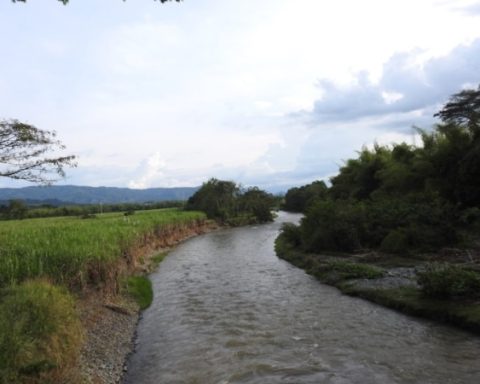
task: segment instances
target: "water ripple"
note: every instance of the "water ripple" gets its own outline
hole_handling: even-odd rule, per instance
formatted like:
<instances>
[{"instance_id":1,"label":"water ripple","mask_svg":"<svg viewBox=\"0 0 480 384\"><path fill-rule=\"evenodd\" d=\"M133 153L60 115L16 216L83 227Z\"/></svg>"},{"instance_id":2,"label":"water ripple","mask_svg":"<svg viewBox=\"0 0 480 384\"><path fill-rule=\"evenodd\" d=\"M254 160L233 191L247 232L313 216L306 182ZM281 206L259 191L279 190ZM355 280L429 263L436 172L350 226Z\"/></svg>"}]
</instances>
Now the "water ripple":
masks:
<instances>
[{"instance_id":1,"label":"water ripple","mask_svg":"<svg viewBox=\"0 0 480 384\"><path fill-rule=\"evenodd\" d=\"M480 339L452 328L408 317L359 299L341 295L337 290L321 284L300 270L277 258L273 250L273 242L283 221L298 220L298 216L282 214L274 224L215 232L187 241L166 258L152 278L155 292L154 304L145 312L139 325L137 350L130 360L125 384L180 383L184 384L285 383L299 384L388 383L480 383Z\"/></svg>"}]
</instances>

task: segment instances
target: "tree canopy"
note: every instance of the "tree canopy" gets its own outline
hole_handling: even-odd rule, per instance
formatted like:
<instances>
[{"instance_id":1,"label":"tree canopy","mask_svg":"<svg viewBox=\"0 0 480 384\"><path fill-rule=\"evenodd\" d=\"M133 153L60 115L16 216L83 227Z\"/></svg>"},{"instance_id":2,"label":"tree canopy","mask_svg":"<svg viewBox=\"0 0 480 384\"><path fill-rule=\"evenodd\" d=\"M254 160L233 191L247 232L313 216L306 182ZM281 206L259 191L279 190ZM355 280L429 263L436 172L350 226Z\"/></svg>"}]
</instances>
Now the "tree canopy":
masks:
<instances>
[{"instance_id":1,"label":"tree canopy","mask_svg":"<svg viewBox=\"0 0 480 384\"><path fill-rule=\"evenodd\" d=\"M271 211L275 203L274 197L270 194L255 187L244 190L232 181L226 181L213 178L202 184L201 188L187 201L186 209L195 210L199 210L205 212L209 218L214 219L231 224L244 224L250 222L256 222L260 223L272 221L273 217Z\"/></svg>"},{"instance_id":2,"label":"tree canopy","mask_svg":"<svg viewBox=\"0 0 480 384\"><path fill-rule=\"evenodd\" d=\"M296 187L292 188L288 190L285 196L285 201L283 205L283 208L288 211L297 212L304 212L306 208L310 203L316 199L325 197L328 189L324 181L315 181L310 184L298 188Z\"/></svg>"},{"instance_id":3,"label":"tree canopy","mask_svg":"<svg viewBox=\"0 0 480 384\"><path fill-rule=\"evenodd\" d=\"M363 147L356 158L348 159L340 169L338 174L330 179L331 185L328 189L320 184L315 188L318 192L312 193L312 187L315 183L302 187L289 190L286 195L286 206L305 212L296 240L306 251L321 252L325 250L336 251L349 251L365 248L379 248L391 253L411 249L428 250L454 244L459 241L465 232L479 230L480 221L480 88L463 90L453 95L436 116L442 121L431 130L416 129L422 140L422 146L416 146L405 143L389 145L376 145L372 148Z\"/></svg>"},{"instance_id":4,"label":"tree canopy","mask_svg":"<svg viewBox=\"0 0 480 384\"><path fill-rule=\"evenodd\" d=\"M58 179L65 176L64 169L65 166L76 167L75 156L71 155L67 156L48 156L49 153L66 148L60 141L56 140L56 133L52 131L47 131L41 130L32 125L22 123L17 120L0 120L0 176L33 182L48 184Z\"/></svg>"},{"instance_id":5,"label":"tree canopy","mask_svg":"<svg viewBox=\"0 0 480 384\"><path fill-rule=\"evenodd\" d=\"M168 1L173 1L180 2L184 0L159 0L162 3L164 3ZM65 5L70 1L68 0L57 0L63 3ZM12 2L27 2L27 0L12 0ZM158 1L157 0L153 0L156 1ZM127 0L122 0L125 1Z\"/></svg>"},{"instance_id":6,"label":"tree canopy","mask_svg":"<svg viewBox=\"0 0 480 384\"><path fill-rule=\"evenodd\" d=\"M454 94L438 113L433 116L438 117L445 123L449 123L463 125L468 125L468 127L478 135L480 128L480 86L476 89L466 89Z\"/></svg>"}]
</instances>

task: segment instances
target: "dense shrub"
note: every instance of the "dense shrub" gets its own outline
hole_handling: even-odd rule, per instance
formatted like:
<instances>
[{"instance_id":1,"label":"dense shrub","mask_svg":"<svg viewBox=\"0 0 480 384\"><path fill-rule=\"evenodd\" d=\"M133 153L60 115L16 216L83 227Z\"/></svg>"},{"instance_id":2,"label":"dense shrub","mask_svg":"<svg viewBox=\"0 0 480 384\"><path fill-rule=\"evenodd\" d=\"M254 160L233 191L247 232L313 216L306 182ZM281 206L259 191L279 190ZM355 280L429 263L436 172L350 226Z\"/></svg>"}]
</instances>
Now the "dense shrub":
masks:
<instances>
[{"instance_id":1,"label":"dense shrub","mask_svg":"<svg viewBox=\"0 0 480 384\"><path fill-rule=\"evenodd\" d=\"M379 268L370 265L362 264L340 260L330 261L320 267L320 271L327 272L333 272L337 273L340 278L345 279L358 279L362 278L369 279L373 279L378 278L383 276L383 271Z\"/></svg>"},{"instance_id":2,"label":"dense shrub","mask_svg":"<svg viewBox=\"0 0 480 384\"><path fill-rule=\"evenodd\" d=\"M300 245L301 243L301 234L299 226L296 225L292 223L284 223L281 228L281 233L284 240L290 245L295 247Z\"/></svg>"},{"instance_id":3,"label":"dense shrub","mask_svg":"<svg viewBox=\"0 0 480 384\"><path fill-rule=\"evenodd\" d=\"M454 243L458 237L455 225L458 219L456 210L453 206L443 200L426 195L416 193L400 197L380 198L365 202L367 215L366 214L364 246L374 248L379 246L385 252L397 253L412 249L425 250L436 249L448 244Z\"/></svg>"},{"instance_id":4,"label":"dense shrub","mask_svg":"<svg viewBox=\"0 0 480 384\"><path fill-rule=\"evenodd\" d=\"M0 305L0 384L29 383L49 383L53 382L72 383L76 382L74 367L82 340L82 328L74 306L73 298L62 288L56 287L45 281L28 281L2 291Z\"/></svg>"},{"instance_id":5,"label":"dense shrub","mask_svg":"<svg viewBox=\"0 0 480 384\"><path fill-rule=\"evenodd\" d=\"M379 248L386 253L406 253L412 250L430 250L454 243L458 240L457 230L455 224L458 220L458 214L453 206L439 199L430 199L425 195L413 194L402 197L388 198L383 197L365 201L349 200L331 200L317 201L308 208L300 226L302 248L306 251L318 253L328 251L350 252L358 249Z\"/></svg>"},{"instance_id":6,"label":"dense shrub","mask_svg":"<svg viewBox=\"0 0 480 384\"><path fill-rule=\"evenodd\" d=\"M408 240L406 235L403 231L399 230L391 230L388 234L382 241L380 245L380 250L387 253L391 253L398 254L404 252L408 249Z\"/></svg>"},{"instance_id":7,"label":"dense shrub","mask_svg":"<svg viewBox=\"0 0 480 384\"><path fill-rule=\"evenodd\" d=\"M316 200L322 200L326 199L327 195L328 188L324 181L316 181L312 183L298 188L292 188L288 190L285 196L283 207L286 211L297 212L304 212L308 206Z\"/></svg>"},{"instance_id":8,"label":"dense shrub","mask_svg":"<svg viewBox=\"0 0 480 384\"><path fill-rule=\"evenodd\" d=\"M341 200L328 200L324 201L317 201L309 207L305 216L302 220L301 225L302 245L305 250L313 252L332 251L343 251L347 252L352 251L360 247L363 229L364 213L363 205Z\"/></svg>"},{"instance_id":9,"label":"dense shrub","mask_svg":"<svg viewBox=\"0 0 480 384\"><path fill-rule=\"evenodd\" d=\"M461 297L472 298L476 298L480 297L480 278L479 274L473 271L462 268L458 266L447 264L431 264L423 271L417 273L419 283L424 294L429 297L440 298Z\"/></svg>"}]
</instances>

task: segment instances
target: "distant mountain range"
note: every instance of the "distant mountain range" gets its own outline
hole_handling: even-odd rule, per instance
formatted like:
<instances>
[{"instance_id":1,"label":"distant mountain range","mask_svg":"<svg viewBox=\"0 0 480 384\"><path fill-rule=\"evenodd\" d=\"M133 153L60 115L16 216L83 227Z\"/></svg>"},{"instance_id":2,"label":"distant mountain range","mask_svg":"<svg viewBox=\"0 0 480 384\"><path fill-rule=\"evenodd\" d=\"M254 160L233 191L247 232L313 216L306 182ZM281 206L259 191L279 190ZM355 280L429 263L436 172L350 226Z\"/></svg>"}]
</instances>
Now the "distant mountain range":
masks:
<instances>
[{"instance_id":1,"label":"distant mountain range","mask_svg":"<svg viewBox=\"0 0 480 384\"><path fill-rule=\"evenodd\" d=\"M14 188L0 188L0 202L15 199L20 199L25 201L30 204L49 204L53 205L76 204L101 204L153 202L172 200L186 200L198 190L198 187L162 188L136 189L108 187L63 186L32 186L34 187Z\"/></svg>"}]
</instances>

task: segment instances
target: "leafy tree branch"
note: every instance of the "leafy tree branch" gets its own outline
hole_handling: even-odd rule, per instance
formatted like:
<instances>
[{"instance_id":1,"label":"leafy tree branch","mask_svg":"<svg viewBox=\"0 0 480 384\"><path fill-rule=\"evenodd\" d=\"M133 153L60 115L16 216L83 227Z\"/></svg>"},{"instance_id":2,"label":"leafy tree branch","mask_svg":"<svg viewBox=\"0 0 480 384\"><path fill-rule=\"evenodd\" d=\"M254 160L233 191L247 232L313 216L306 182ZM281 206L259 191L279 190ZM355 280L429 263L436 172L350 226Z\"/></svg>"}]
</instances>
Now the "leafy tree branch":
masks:
<instances>
[{"instance_id":1,"label":"leafy tree branch","mask_svg":"<svg viewBox=\"0 0 480 384\"><path fill-rule=\"evenodd\" d=\"M159 0L162 3L164 3L168 1L174 1L179 2L184 0ZM66 4L69 3L69 0L57 0L63 3L64 5L68 5ZM27 0L12 0L12 2L27 2ZM153 0L156 1L158 1L157 0ZM127 0L122 0L125 1Z\"/></svg>"},{"instance_id":2,"label":"leafy tree branch","mask_svg":"<svg viewBox=\"0 0 480 384\"><path fill-rule=\"evenodd\" d=\"M56 133L52 131L47 131L41 130L32 125L22 123L17 120L0 120L0 176L40 183L49 184L59 178L65 176L64 167L76 167L75 156L71 155L67 156L48 156L49 153L59 150L66 149L64 145L56 139Z\"/></svg>"}]
</instances>

